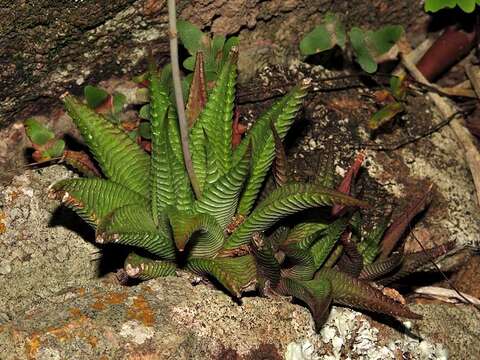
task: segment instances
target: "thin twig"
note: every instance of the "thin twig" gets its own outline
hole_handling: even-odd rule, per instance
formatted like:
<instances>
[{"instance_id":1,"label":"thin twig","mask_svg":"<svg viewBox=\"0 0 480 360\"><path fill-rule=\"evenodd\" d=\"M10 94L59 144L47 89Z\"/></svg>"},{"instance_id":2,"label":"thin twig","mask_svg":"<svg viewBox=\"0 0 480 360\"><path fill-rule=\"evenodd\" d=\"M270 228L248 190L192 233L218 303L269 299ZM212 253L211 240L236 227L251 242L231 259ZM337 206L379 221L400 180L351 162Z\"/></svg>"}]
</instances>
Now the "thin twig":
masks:
<instances>
[{"instance_id":1,"label":"thin twig","mask_svg":"<svg viewBox=\"0 0 480 360\"><path fill-rule=\"evenodd\" d=\"M416 136L401 140L394 143L387 144L367 143L363 143L355 147L357 148L367 148L378 151L391 151L396 150L402 147L416 142L417 141L429 136L438 131L451 122L454 118L463 114L463 112L459 111L450 116L450 117L443 120L437 124L428 129L422 133Z\"/></svg>"},{"instance_id":2,"label":"thin twig","mask_svg":"<svg viewBox=\"0 0 480 360\"><path fill-rule=\"evenodd\" d=\"M184 102L183 97L180 76L180 72L178 54L178 44L176 20L176 11L175 0L168 0L168 9L170 40L170 52L172 68L172 73L175 96L179 121L179 125L181 136L181 140L183 153L185 164L190 181L196 197L199 198L201 194L197 179L194 170L191 156L188 141L188 127L186 119Z\"/></svg>"},{"instance_id":3,"label":"thin twig","mask_svg":"<svg viewBox=\"0 0 480 360\"><path fill-rule=\"evenodd\" d=\"M456 287L440 268L436 263L434 258L430 256L430 260L433 265L436 269L442 276L451 288L451 289L455 291L459 298L463 299L466 303L470 304L473 306L478 310L480 310L480 305L476 304L472 302L459 291ZM410 227L411 233L413 237L419 245L424 253L427 254L425 247L423 245L412 230L411 225Z\"/></svg>"}]
</instances>

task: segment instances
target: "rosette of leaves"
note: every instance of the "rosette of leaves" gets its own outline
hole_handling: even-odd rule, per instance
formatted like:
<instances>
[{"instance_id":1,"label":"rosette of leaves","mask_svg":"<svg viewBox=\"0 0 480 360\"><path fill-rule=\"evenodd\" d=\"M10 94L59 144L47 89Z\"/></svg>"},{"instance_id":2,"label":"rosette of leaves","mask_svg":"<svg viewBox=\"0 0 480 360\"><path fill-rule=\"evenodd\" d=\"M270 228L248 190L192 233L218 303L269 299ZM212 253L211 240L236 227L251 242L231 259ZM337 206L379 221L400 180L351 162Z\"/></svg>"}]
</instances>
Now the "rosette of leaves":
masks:
<instances>
[{"instance_id":1,"label":"rosette of leaves","mask_svg":"<svg viewBox=\"0 0 480 360\"><path fill-rule=\"evenodd\" d=\"M263 294L292 296L302 301L310 308L318 329L325 319L333 302L388 314L416 318L415 314L368 283L335 269L328 259L348 221L342 217L330 224L326 222L301 222L287 230L275 227L282 219L306 209L339 205L345 207L364 207L365 203L348 195L313 184L286 182L283 176L278 177L279 186L258 203L257 198L281 143L292 124L308 88L308 81L301 82L262 115L237 147L232 147L232 124L236 78L235 56L231 54L221 67L214 87L209 93L205 107L188 132L193 165L201 195L195 197L184 163L175 108L168 95L168 90L157 73L150 73L151 156L145 152L118 127L72 96L64 97L65 109L73 119L103 172L104 177L63 180L51 186L51 195L73 209L95 229L97 243L116 243L131 247L135 251L125 260L125 271L129 276L141 279L175 275L177 269L183 269L212 278L236 298L255 285Z\"/></svg>"},{"instance_id":2,"label":"rosette of leaves","mask_svg":"<svg viewBox=\"0 0 480 360\"><path fill-rule=\"evenodd\" d=\"M348 47L352 50L356 60L364 71L370 73L377 72L378 64L394 47L403 34L403 29L401 26L389 25L384 26L375 31L362 29L358 27L353 27L347 32L346 28L337 15L329 13L324 16L324 21L307 34L305 36L300 43L300 51L302 55L311 55L326 51L338 46L344 51Z\"/></svg>"}]
</instances>

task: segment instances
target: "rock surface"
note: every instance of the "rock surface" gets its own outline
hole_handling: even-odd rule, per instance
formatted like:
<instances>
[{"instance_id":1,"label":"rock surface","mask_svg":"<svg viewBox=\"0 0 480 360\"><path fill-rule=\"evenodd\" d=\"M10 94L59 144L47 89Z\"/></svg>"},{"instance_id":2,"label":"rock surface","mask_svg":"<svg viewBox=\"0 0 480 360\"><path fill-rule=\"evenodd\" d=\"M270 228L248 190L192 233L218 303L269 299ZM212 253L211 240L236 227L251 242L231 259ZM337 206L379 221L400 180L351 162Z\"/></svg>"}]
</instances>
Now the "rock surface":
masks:
<instances>
[{"instance_id":1,"label":"rock surface","mask_svg":"<svg viewBox=\"0 0 480 360\"><path fill-rule=\"evenodd\" d=\"M49 297L53 294L74 285L84 284L98 275L99 248L88 242L72 229L88 234L87 225L83 223L70 211L58 209L58 203L47 198L47 190L50 183L74 175L62 166L53 166L35 171L26 171L23 175L15 177L11 184L0 190L0 320L13 319L18 313L22 313L38 302Z\"/></svg>"},{"instance_id":2,"label":"rock surface","mask_svg":"<svg viewBox=\"0 0 480 360\"><path fill-rule=\"evenodd\" d=\"M46 198L46 189L51 182L73 175L60 165L28 172L16 178L1 191L0 246L2 257L0 269L0 284L2 316L0 320L0 352L4 359L197 359L342 359L346 358L375 359L397 359L403 355L413 359L447 359L464 359L474 355L480 347L480 321L474 309L464 306L414 305L414 310L426 316L422 321L399 323L372 318L348 309L334 307L327 323L319 335L314 332L312 319L307 309L281 300L247 296L238 304L224 293L207 284L192 286L191 277L184 276L154 280L130 287L120 286L105 279L93 279L98 273L98 262L91 261L98 249L73 231L54 223L72 224L71 216L55 210L57 205Z\"/></svg>"},{"instance_id":3,"label":"rock surface","mask_svg":"<svg viewBox=\"0 0 480 360\"><path fill-rule=\"evenodd\" d=\"M416 310L429 316L424 320L411 324L411 335L399 332L348 309L334 308L328 321L319 335L313 332L311 316L305 308L276 300L253 297L245 297L240 305L223 293L203 285L192 286L185 278L162 278L131 287L122 287L100 282L84 287L71 288L58 295L49 297L27 312L0 327L0 349L7 359L205 359L338 359L342 358L379 359L396 359L407 356L411 359L446 359L449 351L452 359L460 359L465 354L476 355L472 351L480 348L478 319L471 317L471 309L463 308L447 309L430 305L417 306ZM465 324L471 327L471 334L456 338L459 330ZM444 331L445 321L449 321L449 331ZM469 317L468 323L459 322Z\"/></svg>"},{"instance_id":4,"label":"rock surface","mask_svg":"<svg viewBox=\"0 0 480 360\"><path fill-rule=\"evenodd\" d=\"M166 0L134 0L68 1L60 3L55 0L42 0L32 1L16 0L0 6L0 122L0 129L15 121L23 121L32 114L49 114L53 104L58 105L58 97L66 91L79 92L86 83L96 83L113 75L134 74L145 69L147 49L151 49L162 64L168 61L168 42ZM371 1L355 0L347 1L319 0L315 1L255 0L215 0L187 1L177 1L180 17L193 22L200 27L224 35L238 34L241 38L240 65L244 79L250 79L255 75L255 71L268 63L285 63L290 56L298 56L298 44L302 35L314 27L327 10L345 15L346 21L356 25L378 26L389 23L398 23L407 27L423 16L420 0L405 0L387 5L382 1Z\"/></svg>"}]
</instances>

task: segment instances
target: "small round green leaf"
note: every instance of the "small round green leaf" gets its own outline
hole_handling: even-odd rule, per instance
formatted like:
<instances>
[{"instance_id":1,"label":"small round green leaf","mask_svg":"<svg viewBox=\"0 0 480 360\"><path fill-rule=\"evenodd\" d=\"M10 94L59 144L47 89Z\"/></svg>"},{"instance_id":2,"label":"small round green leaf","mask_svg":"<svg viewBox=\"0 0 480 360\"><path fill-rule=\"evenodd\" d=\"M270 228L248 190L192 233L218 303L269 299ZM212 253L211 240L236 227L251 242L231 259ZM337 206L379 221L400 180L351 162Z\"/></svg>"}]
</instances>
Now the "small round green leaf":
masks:
<instances>
[{"instance_id":1,"label":"small round green leaf","mask_svg":"<svg viewBox=\"0 0 480 360\"><path fill-rule=\"evenodd\" d=\"M305 36L300 43L300 51L302 55L310 55L314 54L331 49L335 44L332 40L332 35L327 29L326 25L320 25L315 27L312 31Z\"/></svg>"},{"instance_id":2,"label":"small round green leaf","mask_svg":"<svg viewBox=\"0 0 480 360\"><path fill-rule=\"evenodd\" d=\"M123 109L123 108L127 101L127 99L125 95L119 92L114 92L113 95L113 113L116 114L120 113Z\"/></svg>"},{"instance_id":3,"label":"small round green leaf","mask_svg":"<svg viewBox=\"0 0 480 360\"><path fill-rule=\"evenodd\" d=\"M142 106L139 111L139 116L141 119L150 120L150 106L151 105L147 104L143 106Z\"/></svg>"},{"instance_id":4,"label":"small round green leaf","mask_svg":"<svg viewBox=\"0 0 480 360\"><path fill-rule=\"evenodd\" d=\"M376 51L376 55L381 55L387 53L392 47L401 37L403 34L403 30L402 26L392 25L387 25L374 32L367 32L367 42L374 47Z\"/></svg>"},{"instance_id":5,"label":"small round green leaf","mask_svg":"<svg viewBox=\"0 0 480 360\"><path fill-rule=\"evenodd\" d=\"M369 73L373 73L377 70L378 66L373 57L370 53L366 43L364 31L357 27L354 27L350 30L349 35L351 44L358 62L364 71Z\"/></svg>"},{"instance_id":6,"label":"small round green leaf","mask_svg":"<svg viewBox=\"0 0 480 360\"><path fill-rule=\"evenodd\" d=\"M151 126L149 122L141 122L138 128L138 135L139 135L145 139L151 139Z\"/></svg>"},{"instance_id":7,"label":"small round green leaf","mask_svg":"<svg viewBox=\"0 0 480 360\"><path fill-rule=\"evenodd\" d=\"M182 20L177 20L177 28L179 37L183 45L188 51L191 55L195 55L198 50L202 49L205 45L208 39L204 33L196 26L189 22Z\"/></svg>"},{"instance_id":8,"label":"small round green leaf","mask_svg":"<svg viewBox=\"0 0 480 360\"><path fill-rule=\"evenodd\" d=\"M58 140L55 142L50 146L42 152L42 157L55 158L62 156L65 148L65 142L62 140Z\"/></svg>"},{"instance_id":9,"label":"small round green leaf","mask_svg":"<svg viewBox=\"0 0 480 360\"><path fill-rule=\"evenodd\" d=\"M452 8L456 6L457 1L455 0L426 0L425 2L425 6L424 8L426 12L436 12L444 8Z\"/></svg>"},{"instance_id":10,"label":"small round green leaf","mask_svg":"<svg viewBox=\"0 0 480 360\"><path fill-rule=\"evenodd\" d=\"M106 91L98 87L87 85L84 89L84 95L87 102L88 106L94 109L101 105L108 97L109 95Z\"/></svg>"},{"instance_id":11,"label":"small round green leaf","mask_svg":"<svg viewBox=\"0 0 480 360\"><path fill-rule=\"evenodd\" d=\"M37 145L44 145L50 140L54 138L54 133L46 128L46 127L33 118L31 118L26 120L24 124L26 128L27 135L32 142Z\"/></svg>"}]
</instances>

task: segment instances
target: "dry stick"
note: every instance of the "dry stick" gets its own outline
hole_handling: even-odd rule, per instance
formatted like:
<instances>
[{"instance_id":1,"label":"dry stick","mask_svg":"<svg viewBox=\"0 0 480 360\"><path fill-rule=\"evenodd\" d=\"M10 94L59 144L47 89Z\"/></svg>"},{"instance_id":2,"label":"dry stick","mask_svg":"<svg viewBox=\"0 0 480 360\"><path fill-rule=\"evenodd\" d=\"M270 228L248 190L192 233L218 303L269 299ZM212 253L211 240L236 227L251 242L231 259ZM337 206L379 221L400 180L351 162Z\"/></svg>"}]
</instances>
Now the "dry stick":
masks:
<instances>
[{"instance_id":1,"label":"dry stick","mask_svg":"<svg viewBox=\"0 0 480 360\"><path fill-rule=\"evenodd\" d=\"M176 11L175 0L168 0L169 35L170 37L170 52L172 68L172 73L175 96L179 121L179 125L181 136L181 142L185 164L190 181L196 197L197 199L201 197L201 193L194 170L191 156L188 141L188 127L186 119L184 102L183 97L180 76L180 72L178 54L178 43L176 21Z\"/></svg>"},{"instance_id":2,"label":"dry stick","mask_svg":"<svg viewBox=\"0 0 480 360\"><path fill-rule=\"evenodd\" d=\"M463 147L465 152L465 159L469 167L474 183L476 191L477 202L480 206L480 155L477 149L474 139L467 129L463 126L462 121L458 118L453 118L449 125L452 130ZM436 93L430 92L426 94L435 104L443 118L448 118L456 113L455 107L446 100ZM427 85L431 85L420 72L409 58L408 56L402 56L402 63L405 67L416 80L424 83Z\"/></svg>"},{"instance_id":3,"label":"dry stick","mask_svg":"<svg viewBox=\"0 0 480 360\"><path fill-rule=\"evenodd\" d=\"M435 261L435 260L431 255L430 257L430 261L436 269L442 276L451 288L451 289L455 291L459 298L463 299L466 303L473 305L476 309L480 311L480 305L476 304L472 302L460 292L440 268ZM424 253L427 253L425 248L421 242L416 236L410 225L410 233L411 233L413 237L419 245Z\"/></svg>"}]
</instances>

